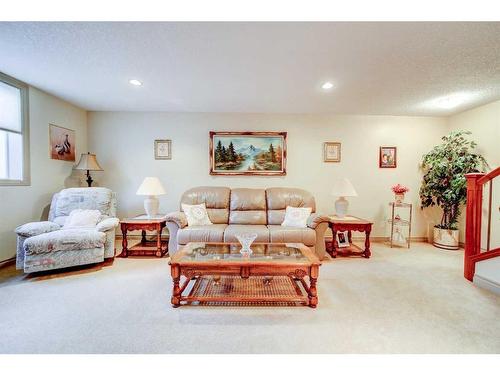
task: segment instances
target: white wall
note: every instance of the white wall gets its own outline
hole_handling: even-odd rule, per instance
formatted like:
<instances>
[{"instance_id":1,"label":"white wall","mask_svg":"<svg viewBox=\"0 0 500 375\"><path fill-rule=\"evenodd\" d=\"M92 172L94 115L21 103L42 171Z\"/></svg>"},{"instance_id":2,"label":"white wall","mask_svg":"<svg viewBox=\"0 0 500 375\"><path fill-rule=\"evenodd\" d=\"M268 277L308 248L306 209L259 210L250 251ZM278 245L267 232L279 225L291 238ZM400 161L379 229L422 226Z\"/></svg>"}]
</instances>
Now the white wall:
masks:
<instances>
[{"instance_id":1,"label":"white wall","mask_svg":"<svg viewBox=\"0 0 500 375\"><path fill-rule=\"evenodd\" d=\"M449 130L468 130L472 132L472 137L477 143L477 151L485 157L492 170L500 166L500 100L450 117L449 116L448 121ZM493 180L492 200L491 248L500 247L500 178ZM483 242L482 246L485 247L485 244L488 212L486 208L488 204L488 190L483 191L483 221L482 229L483 233L482 238ZM465 214L463 213L460 221L461 233L460 240L464 243L465 227Z\"/></svg>"},{"instance_id":2,"label":"white wall","mask_svg":"<svg viewBox=\"0 0 500 375\"><path fill-rule=\"evenodd\" d=\"M407 184L411 189L408 200L414 204L414 225L413 236L427 237L427 223L419 207L418 192L421 180L419 165L422 155L437 143L446 131L446 120L442 118L418 117L300 115L214 114L141 113L136 112L89 112L88 117L89 151L95 152L104 171L95 175L99 184L110 188L118 193L118 213L120 217L131 216L142 213L142 197L136 196L135 191L145 176L158 176L162 181L168 193L160 199L162 212L177 210L181 193L189 188L200 185L218 185L234 187L258 187L287 186L307 189L315 195L319 212L332 213L334 198L330 194L332 184L337 178L348 177L358 191L359 197L351 199L350 213L375 221L373 236L384 236L386 228L385 220L388 210L388 202L394 198L389 186L398 183ZM208 134L209 130L220 131L288 131L288 144L287 177L225 177L209 175ZM398 167L394 169L378 169L379 146L398 146ZM323 141L342 141L342 163L323 163ZM153 143L155 139L172 139L173 160L154 160Z\"/></svg>"},{"instance_id":3,"label":"white wall","mask_svg":"<svg viewBox=\"0 0 500 375\"><path fill-rule=\"evenodd\" d=\"M34 88L29 87L29 95L30 139L31 178L31 186L0 186L0 261L7 259L15 255L15 238L14 230L16 226L31 221L40 220L44 209L50 202L52 194L65 187L79 184L79 179L70 178L73 163L49 159L49 123L76 130L76 149L77 157L82 152L87 152L87 116L85 111L59 99Z\"/></svg>"}]
</instances>

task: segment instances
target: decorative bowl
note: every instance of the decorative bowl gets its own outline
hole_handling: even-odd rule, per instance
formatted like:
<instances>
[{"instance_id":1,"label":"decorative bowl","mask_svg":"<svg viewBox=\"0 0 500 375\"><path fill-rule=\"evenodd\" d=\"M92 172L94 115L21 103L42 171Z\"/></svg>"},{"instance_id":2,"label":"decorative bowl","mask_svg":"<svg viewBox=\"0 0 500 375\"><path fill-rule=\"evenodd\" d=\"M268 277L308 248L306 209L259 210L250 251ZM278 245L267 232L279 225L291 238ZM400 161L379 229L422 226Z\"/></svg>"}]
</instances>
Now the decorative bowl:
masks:
<instances>
[{"instance_id":1,"label":"decorative bowl","mask_svg":"<svg viewBox=\"0 0 500 375\"><path fill-rule=\"evenodd\" d=\"M242 246L242 248L239 252L244 255L248 255L252 254L252 251L250 247L253 242L257 237L257 233L245 233L241 234L237 234L236 237Z\"/></svg>"}]
</instances>

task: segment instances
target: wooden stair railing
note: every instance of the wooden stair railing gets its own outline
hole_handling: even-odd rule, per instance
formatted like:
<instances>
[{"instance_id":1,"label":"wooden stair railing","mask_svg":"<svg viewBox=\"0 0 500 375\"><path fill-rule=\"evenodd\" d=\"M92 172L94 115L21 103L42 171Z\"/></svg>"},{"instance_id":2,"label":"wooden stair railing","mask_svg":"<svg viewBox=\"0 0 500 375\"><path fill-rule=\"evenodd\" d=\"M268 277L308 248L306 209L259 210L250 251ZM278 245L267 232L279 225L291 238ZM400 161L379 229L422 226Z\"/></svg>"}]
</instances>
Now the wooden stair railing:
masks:
<instances>
[{"instance_id":1,"label":"wooden stair railing","mask_svg":"<svg viewBox=\"0 0 500 375\"><path fill-rule=\"evenodd\" d=\"M486 174L482 173L476 173L466 174L467 182L466 228L465 239L464 270L464 277L472 282L474 275L476 262L498 256L500 256L500 248L490 249L490 242L492 206L492 191L493 187L492 180L496 177L500 176L500 167ZM489 198L487 242L487 246L486 251L481 252L481 232L482 216L483 188L486 183L489 183Z\"/></svg>"}]
</instances>

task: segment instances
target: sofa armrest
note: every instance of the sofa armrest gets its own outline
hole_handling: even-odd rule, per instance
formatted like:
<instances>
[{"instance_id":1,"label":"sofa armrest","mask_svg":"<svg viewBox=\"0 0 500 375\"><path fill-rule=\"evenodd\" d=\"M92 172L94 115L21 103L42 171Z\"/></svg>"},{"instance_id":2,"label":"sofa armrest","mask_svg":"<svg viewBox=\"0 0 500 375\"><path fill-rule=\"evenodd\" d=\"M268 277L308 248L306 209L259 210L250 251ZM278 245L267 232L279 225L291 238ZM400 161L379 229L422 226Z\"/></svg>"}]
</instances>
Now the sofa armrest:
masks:
<instances>
[{"instance_id":1,"label":"sofa armrest","mask_svg":"<svg viewBox=\"0 0 500 375\"><path fill-rule=\"evenodd\" d=\"M51 232L53 231L60 230L61 226L53 222L49 221L43 221L39 222L31 222L20 226L15 229L16 234L25 237L30 237L45 233Z\"/></svg>"},{"instance_id":2,"label":"sofa armrest","mask_svg":"<svg viewBox=\"0 0 500 375\"><path fill-rule=\"evenodd\" d=\"M330 219L328 216L319 214L318 213L314 213L312 214L311 214L307 221L307 226L312 229L314 229L320 224L324 222L328 223L329 221L330 223Z\"/></svg>"},{"instance_id":3,"label":"sofa armrest","mask_svg":"<svg viewBox=\"0 0 500 375\"><path fill-rule=\"evenodd\" d=\"M117 227L119 223L119 219L117 218L107 218L103 220L96 225L96 230L101 232L105 232L106 231L111 230Z\"/></svg>"},{"instance_id":4,"label":"sofa armrest","mask_svg":"<svg viewBox=\"0 0 500 375\"><path fill-rule=\"evenodd\" d=\"M174 223L181 229L187 226L188 224L186 215L182 212L173 212L168 214L167 213L166 220L167 222L171 222Z\"/></svg>"}]
</instances>

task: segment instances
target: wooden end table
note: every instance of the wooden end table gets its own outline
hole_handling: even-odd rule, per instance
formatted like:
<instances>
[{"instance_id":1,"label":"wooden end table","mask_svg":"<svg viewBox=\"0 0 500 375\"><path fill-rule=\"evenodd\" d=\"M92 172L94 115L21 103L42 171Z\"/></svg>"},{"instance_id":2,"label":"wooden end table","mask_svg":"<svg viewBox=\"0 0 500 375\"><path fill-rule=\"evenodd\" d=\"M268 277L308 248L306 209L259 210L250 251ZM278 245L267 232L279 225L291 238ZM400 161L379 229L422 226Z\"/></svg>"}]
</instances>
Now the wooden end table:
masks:
<instances>
[{"instance_id":1,"label":"wooden end table","mask_svg":"<svg viewBox=\"0 0 500 375\"><path fill-rule=\"evenodd\" d=\"M157 257L162 257L167 253L168 249L167 241L163 241L161 238L162 229L166 226L166 219L164 215L152 217L142 215L134 218L129 218L121 220L120 223L123 239L122 240L122 252L119 257L127 257L130 255L154 255ZM128 249L127 231L142 230L142 235L141 242L129 248ZM156 231L157 237L155 241L148 241L146 238L146 231Z\"/></svg>"},{"instance_id":2,"label":"wooden end table","mask_svg":"<svg viewBox=\"0 0 500 375\"><path fill-rule=\"evenodd\" d=\"M334 215L330 217L329 227L332 229L332 249L330 254L334 259L338 256L349 256L356 255L368 258L371 256L370 245L370 235L373 222L353 216L346 216L342 219ZM348 231L348 238L350 246L345 248L339 248L336 239L336 232ZM352 231L365 232L365 238L364 249L352 243Z\"/></svg>"}]
</instances>

